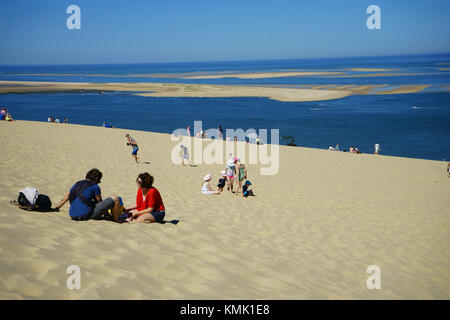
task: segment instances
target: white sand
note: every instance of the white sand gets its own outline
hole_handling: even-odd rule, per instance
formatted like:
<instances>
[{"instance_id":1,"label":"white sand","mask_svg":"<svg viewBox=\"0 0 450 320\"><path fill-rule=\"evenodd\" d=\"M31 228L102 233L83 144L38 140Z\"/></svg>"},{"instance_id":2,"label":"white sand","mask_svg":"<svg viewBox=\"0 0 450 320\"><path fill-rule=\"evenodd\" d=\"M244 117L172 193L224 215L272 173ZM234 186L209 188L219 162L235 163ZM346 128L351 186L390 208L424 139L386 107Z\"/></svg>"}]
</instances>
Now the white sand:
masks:
<instances>
[{"instance_id":1,"label":"white sand","mask_svg":"<svg viewBox=\"0 0 450 320\"><path fill-rule=\"evenodd\" d=\"M305 148L280 147L280 171L274 176L259 176L259 165L248 165L248 173L257 197L247 199L227 193L214 197L200 194L201 178L211 172L216 180L223 165L203 165L193 168L174 165L170 160L170 150L175 144L167 134L84 126L18 121L10 123L2 121L0 127L2 139L0 177L0 299L307 299L450 299L449 245L450 181L445 171L446 163L441 162L364 154L360 155ZM48 195L55 204L74 182L82 178L92 166L102 170L104 177L100 185L104 197L112 193L121 194L127 206L134 203L136 192L135 179L140 172L149 171L155 178L155 185L161 192L167 211L166 219L180 219L180 224L122 225L104 221L73 222L68 217L68 203L60 213L25 212L9 204L23 187L31 186ZM66 268L70 265L81 266L81 290L68 290ZM368 265L378 265L381 269L381 290L367 290ZM135 165L124 136L128 131L139 143L141 160L152 163Z\"/></svg>"}]
</instances>

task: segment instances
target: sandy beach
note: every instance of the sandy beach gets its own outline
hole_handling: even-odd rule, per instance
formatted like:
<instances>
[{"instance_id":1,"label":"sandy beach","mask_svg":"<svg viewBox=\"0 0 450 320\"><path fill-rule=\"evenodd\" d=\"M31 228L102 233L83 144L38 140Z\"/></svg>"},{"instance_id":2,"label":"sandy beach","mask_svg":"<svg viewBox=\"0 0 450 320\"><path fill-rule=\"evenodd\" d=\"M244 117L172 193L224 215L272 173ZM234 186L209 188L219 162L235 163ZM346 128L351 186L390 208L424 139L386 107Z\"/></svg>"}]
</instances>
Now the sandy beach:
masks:
<instances>
[{"instance_id":1,"label":"sandy beach","mask_svg":"<svg viewBox=\"0 0 450 320\"><path fill-rule=\"evenodd\" d=\"M52 82L30 81L0 81L0 94L13 93L20 93L65 92L85 90L90 91L115 91L130 92L135 95L153 97L266 97L270 99L281 101L318 101L338 99L346 97L350 95L361 95L370 94L377 90L376 94L390 94L417 93L431 85L399 85L394 89L387 90L379 89L388 85L346 85L342 86L332 85L302 85L303 88L283 87L282 86L272 87L265 85L258 86L234 85L191 84L173 83L98 83L76 82ZM449 91L445 86L440 89Z\"/></svg>"},{"instance_id":2,"label":"sandy beach","mask_svg":"<svg viewBox=\"0 0 450 320\"><path fill-rule=\"evenodd\" d=\"M444 162L365 154L360 155L308 148L280 146L279 171L274 175L260 175L261 164L247 165L249 178L256 196L248 199L226 192L218 196L201 195L202 176L211 172L214 182L225 165L203 164L193 168L173 164L170 155L172 148L178 144L167 134L76 125L25 121L1 122L0 129L3 143L0 188L0 299L450 299L449 201L450 183ZM68 216L68 204L58 213L26 212L10 204L21 189L30 186L49 196L54 205L76 181L81 179L93 166L104 172L101 186L103 197L113 194L121 195L126 205L134 204L136 193L136 177L140 172L150 171L164 200L167 220L178 219L179 224L118 224L106 221L74 222ZM77 264L81 270L81 290L68 290L66 268ZM376 264L381 270L381 290L368 290L366 268ZM141 163L135 164L124 136L129 132L139 144ZM205 147L211 141L204 139Z\"/></svg>"},{"instance_id":3,"label":"sandy beach","mask_svg":"<svg viewBox=\"0 0 450 320\"><path fill-rule=\"evenodd\" d=\"M312 89L278 88L253 87L241 86L207 85L168 83L94 83L72 82L45 82L23 81L0 81L0 93L8 93L51 92L77 90L94 90L136 92L135 95L157 97L265 97L276 100L283 101L316 101L342 98L350 95L351 91L339 90L316 90Z\"/></svg>"}]
</instances>

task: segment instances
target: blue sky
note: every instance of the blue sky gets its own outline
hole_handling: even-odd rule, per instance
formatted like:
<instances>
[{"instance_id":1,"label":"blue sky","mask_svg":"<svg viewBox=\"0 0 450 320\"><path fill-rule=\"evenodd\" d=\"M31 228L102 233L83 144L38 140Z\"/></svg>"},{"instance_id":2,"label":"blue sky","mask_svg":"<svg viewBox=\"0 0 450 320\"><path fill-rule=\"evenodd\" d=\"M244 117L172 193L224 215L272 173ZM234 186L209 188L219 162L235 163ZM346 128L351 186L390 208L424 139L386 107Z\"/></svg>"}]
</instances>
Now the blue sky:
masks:
<instances>
[{"instance_id":1,"label":"blue sky","mask_svg":"<svg viewBox=\"0 0 450 320\"><path fill-rule=\"evenodd\" d=\"M450 53L449 19L450 1L446 0L375 0L371 1L357 0L338 1L334 0L260 1L172 0L135 0L131 1L107 0L35 0L1 0L0 5L0 65L29 64L72 64L170 62L248 60L367 56L407 54ZM67 14L66 9L71 3L81 7L81 30L68 30L66 26ZM366 10L371 3L381 7L381 30L369 30L366 26L367 15Z\"/></svg>"}]
</instances>

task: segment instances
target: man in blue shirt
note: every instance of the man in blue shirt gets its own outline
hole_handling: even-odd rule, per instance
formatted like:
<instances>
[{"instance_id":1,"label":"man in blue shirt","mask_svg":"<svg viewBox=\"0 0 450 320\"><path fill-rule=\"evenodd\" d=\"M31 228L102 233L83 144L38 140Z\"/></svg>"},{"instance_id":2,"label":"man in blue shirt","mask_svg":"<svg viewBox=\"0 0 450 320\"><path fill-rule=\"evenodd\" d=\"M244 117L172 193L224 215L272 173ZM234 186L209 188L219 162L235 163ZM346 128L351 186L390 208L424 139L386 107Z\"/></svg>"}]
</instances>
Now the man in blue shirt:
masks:
<instances>
[{"instance_id":1,"label":"man in blue shirt","mask_svg":"<svg viewBox=\"0 0 450 320\"><path fill-rule=\"evenodd\" d=\"M57 211L68 201L70 202L69 214L72 219L78 221L83 221L91 219L99 220L111 209L114 221L119 222L120 206L120 202L118 196L111 196L102 201L101 191L98 185L101 182L102 174L99 170L94 168L89 171L86 175L86 179L76 182L57 205L54 210Z\"/></svg>"}]
</instances>

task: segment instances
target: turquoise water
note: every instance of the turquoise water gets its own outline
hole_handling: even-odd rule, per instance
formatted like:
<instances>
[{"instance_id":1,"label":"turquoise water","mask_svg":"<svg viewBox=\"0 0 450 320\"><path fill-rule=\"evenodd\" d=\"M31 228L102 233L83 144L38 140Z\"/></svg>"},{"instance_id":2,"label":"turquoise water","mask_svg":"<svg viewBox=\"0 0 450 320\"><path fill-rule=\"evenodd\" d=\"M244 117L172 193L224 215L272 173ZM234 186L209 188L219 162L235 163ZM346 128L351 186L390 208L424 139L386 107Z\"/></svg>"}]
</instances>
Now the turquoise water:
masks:
<instances>
[{"instance_id":1,"label":"turquoise water","mask_svg":"<svg viewBox=\"0 0 450 320\"><path fill-rule=\"evenodd\" d=\"M339 143L341 149L357 145L362 152L372 153L374 144L377 140L381 146L382 154L437 160L450 160L450 93L441 87L450 85L450 72L438 71L438 68L450 66L441 63L450 62L450 55L428 56L333 59L199 63L123 65L69 66L40 66L0 67L0 80L69 81L112 82L184 82L193 83L302 85L307 84L388 84L393 86L411 84L428 84L432 86L424 93L389 95L358 95L336 100L313 102L283 102L262 98L164 98L135 96L129 93L112 92L101 95L93 93L11 94L0 95L0 105L6 105L16 120L46 121L50 114L63 120L66 115L71 123L100 126L105 120L116 127L170 133L179 128L193 127L195 120L203 120L203 129L214 128L221 124L224 129L280 129L280 136L294 136L296 145L318 148L324 148ZM200 80L183 80L171 78L130 78L129 74L232 71L245 72L261 72L295 68L302 69L382 68L397 68L403 73L424 73L424 75L354 78L298 77L264 79L239 79L235 78ZM93 74L114 74L120 77L56 76L31 76L26 73Z\"/></svg>"}]
</instances>

